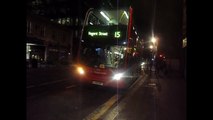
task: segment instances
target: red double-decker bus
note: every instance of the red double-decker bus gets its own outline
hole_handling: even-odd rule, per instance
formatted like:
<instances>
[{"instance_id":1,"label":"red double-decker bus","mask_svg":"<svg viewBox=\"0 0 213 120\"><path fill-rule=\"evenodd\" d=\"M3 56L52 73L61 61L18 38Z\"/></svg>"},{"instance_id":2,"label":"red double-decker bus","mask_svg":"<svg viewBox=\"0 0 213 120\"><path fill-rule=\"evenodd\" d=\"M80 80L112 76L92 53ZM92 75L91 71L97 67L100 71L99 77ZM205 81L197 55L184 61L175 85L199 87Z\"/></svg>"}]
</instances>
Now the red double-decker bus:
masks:
<instances>
[{"instance_id":1,"label":"red double-decker bus","mask_svg":"<svg viewBox=\"0 0 213 120\"><path fill-rule=\"evenodd\" d=\"M83 83L95 84L97 85L113 87L118 88L126 88L139 76L140 62L137 50L137 44L138 36L136 31L133 25L133 20L132 15L133 11L131 7L130 8L124 9L125 8L119 9L102 10L98 9L89 9L86 15L82 31L81 39L79 48L78 53L78 63L76 66L76 76L79 81Z\"/></svg>"}]
</instances>

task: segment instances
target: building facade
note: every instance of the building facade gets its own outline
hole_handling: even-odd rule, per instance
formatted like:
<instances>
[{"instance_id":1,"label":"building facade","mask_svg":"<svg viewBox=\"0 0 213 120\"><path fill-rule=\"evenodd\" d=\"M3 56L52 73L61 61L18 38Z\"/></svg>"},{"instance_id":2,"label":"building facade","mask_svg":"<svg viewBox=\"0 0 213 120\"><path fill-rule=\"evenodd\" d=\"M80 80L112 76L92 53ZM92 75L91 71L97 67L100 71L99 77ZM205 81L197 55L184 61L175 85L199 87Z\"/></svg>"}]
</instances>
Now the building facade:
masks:
<instances>
[{"instance_id":1,"label":"building facade","mask_svg":"<svg viewBox=\"0 0 213 120\"><path fill-rule=\"evenodd\" d=\"M65 63L69 62L72 58L71 59L72 52L73 34L73 30L68 27L57 24L47 19L40 16L32 15L28 15L26 21L27 25L26 26L26 59L29 63L32 59L35 59L40 62L51 63L49 64L61 63Z\"/></svg>"}]
</instances>

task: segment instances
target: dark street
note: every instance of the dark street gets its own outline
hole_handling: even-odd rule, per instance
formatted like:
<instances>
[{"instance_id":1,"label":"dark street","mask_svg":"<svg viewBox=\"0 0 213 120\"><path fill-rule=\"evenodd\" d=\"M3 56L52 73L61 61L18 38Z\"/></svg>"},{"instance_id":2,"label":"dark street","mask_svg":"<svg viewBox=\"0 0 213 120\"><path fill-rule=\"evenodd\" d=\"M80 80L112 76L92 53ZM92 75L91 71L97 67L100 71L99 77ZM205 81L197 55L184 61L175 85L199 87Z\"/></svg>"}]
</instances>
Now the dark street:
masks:
<instances>
[{"instance_id":1,"label":"dark street","mask_svg":"<svg viewBox=\"0 0 213 120\"><path fill-rule=\"evenodd\" d=\"M75 80L71 78L67 79L69 82L62 81L54 84L49 84L42 88L41 87L37 88L27 88L29 96L27 98L27 120L70 120L70 119L74 120L91 119L93 120L98 119L111 120L115 119L120 120L180 120L186 120L186 81L182 79L176 73L171 73L166 76L162 75L157 79L153 71L151 75L145 74L138 78L128 90L121 92L114 89L106 88L99 86L82 86L76 82L70 82ZM52 73L52 77L58 75ZM40 92L31 92L34 90ZM65 70L70 70L65 67ZM60 69L61 71L65 71L64 70Z\"/></svg>"}]
</instances>

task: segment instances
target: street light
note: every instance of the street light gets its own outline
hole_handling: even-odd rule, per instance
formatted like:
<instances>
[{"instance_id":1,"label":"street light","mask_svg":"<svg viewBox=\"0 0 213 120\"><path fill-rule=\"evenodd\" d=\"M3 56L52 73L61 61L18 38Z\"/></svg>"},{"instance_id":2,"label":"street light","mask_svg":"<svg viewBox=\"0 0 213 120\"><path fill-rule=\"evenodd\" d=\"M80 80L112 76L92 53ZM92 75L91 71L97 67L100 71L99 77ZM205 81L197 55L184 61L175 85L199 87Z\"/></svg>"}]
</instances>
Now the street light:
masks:
<instances>
[{"instance_id":1,"label":"street light","mask_svg":"<svg viewBox=\"0 0 213 120\"><path fill-rule=\"evenodd\" d=\"M154 45L156 42L157 41L155 37L152 37L151 40L153 43Z\"/></svg>"},{"instance_id":2,"label":"street light","mask_svg":"<svg viewBox=\"0 0 213 120\"><path fill-rule=\"evenodd\" d=\"M153 53L153 57L155 57L157 53L158 46L158 42L156 37L152 36L151 38L152 48L150 45L150 49L154 50L152 51Z\"/></svg>"},{"instance_id":3,"label":"street light","mask_svg":"<svg viewBox=\"0 0 213 120\"><path fill-rule=\"evenodd\" d=\"M158 44L157 42L158 42L156 37L152 37L151 40L151 41L153 44L153 46L157 52L157 48Z\"/></svg>"}]
</instances>

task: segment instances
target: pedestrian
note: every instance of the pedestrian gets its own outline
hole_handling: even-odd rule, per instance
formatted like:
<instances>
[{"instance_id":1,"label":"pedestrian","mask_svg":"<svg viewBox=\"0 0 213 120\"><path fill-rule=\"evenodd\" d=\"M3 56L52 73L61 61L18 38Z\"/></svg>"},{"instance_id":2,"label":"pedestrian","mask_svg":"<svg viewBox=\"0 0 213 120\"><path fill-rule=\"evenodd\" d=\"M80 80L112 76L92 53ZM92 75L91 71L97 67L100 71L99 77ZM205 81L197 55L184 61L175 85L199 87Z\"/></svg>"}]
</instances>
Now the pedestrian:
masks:
<instances>
[{"instance_id":1,"label":"pedestrian","mask_svg":"<svg viewBox=\"0 0 213 120\"><path fill-rule=\"evenodd\" d=\"M163 59L162 62L162 66L164 75L167 75L168 71L167 69L167 65L165 59Z\"/></svg>"},{"instance_id":2,"label":"pedestrian","mask_svg":"<svg viewBox=\"0 0 213 120\"><path fill-rule=\"evenodd\" d=\"M161 67L161 62L159 58L157 57L156 56L155 63L155 72L156 76L159 76L160 71Z\"/></svg>"},{"instance_id":3,"label":"pedestrian","mask_svg":"<svg viewBox=\"0 0 213 120\"><path fill-rule=\"evenodd\" d=\"M152 60L149 60L149 68L150 74L152 72L153 62Z\"/></svg>"}]
</instances>

